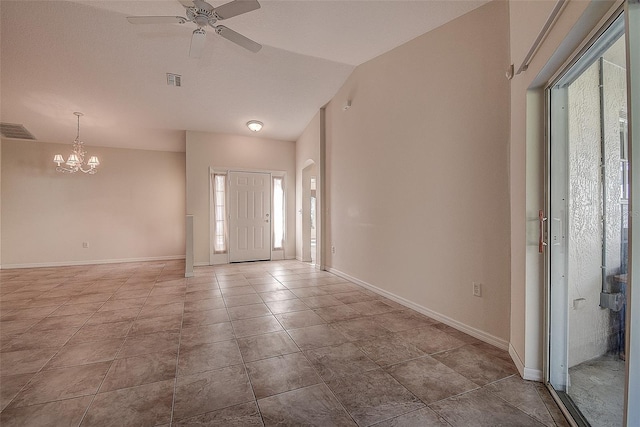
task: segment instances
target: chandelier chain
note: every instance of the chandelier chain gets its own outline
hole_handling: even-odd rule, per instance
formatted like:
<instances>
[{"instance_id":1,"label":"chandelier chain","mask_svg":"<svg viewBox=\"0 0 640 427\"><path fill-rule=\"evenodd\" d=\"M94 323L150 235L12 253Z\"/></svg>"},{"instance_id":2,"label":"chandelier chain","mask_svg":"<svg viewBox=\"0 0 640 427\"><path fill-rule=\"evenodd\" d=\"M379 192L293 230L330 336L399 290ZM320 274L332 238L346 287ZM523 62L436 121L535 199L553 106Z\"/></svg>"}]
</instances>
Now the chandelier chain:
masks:
<instances>
[{"instance_id":1,"label":"chandelier chain","mask_svg":"<svg viewBox=\"0 0 640 427\"><path fill-rule=\"evenodd\" d=\"M79 140L80 124L80 119L81 113L74 113L77 117L77 131L76 140Z\"/></svg>"}]
</instances>

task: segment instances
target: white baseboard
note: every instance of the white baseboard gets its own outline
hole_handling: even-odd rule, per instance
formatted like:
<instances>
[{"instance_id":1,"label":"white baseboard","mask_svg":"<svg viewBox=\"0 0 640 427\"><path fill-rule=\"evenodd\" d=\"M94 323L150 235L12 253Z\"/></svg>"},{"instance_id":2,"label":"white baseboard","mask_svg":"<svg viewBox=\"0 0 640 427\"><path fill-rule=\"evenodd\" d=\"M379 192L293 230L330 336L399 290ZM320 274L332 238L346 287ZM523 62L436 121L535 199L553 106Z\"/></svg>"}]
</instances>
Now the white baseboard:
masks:
<instances>
[{"instance_id":1,"label":"white baseboard","mask_svg":"<svg viewBox=\"0 0 640 427\"><path fill-rule=\"evenodd\" d=\"M119 259L98 260L76 261L69 261L46 263L4 264L1 269L18 269L33 268L56 267L92 265L139 262L160 261L164 261L185 259L185 255L175 255L173 256L150 257Z\"/></svg>"},{"instance_id":2,"label":"white baseboard","mask_svg":"<svg viewBox=\"0 0 640 427\"><path fill-rule=\"evenodd\" d=\"M524 378L524 373L525 367L523 362L519 355L515 349L510 343L508 348L509 354L511 357L520 375L520 376Z\"/></svg>"},{"instance_id":3,"label":"white baseboard","mask_svg":"<svg viewBox=\"0 0 640 427\"><path fill-rule=\"evenodd\" d=\"M543 372L541 370L537 369L527 368L525 366L524 371L524 375L522 375L523 379L533 381L540 382L544 382Z\"/></svg>"},{"instance_id":4,"label":"white baseboard","mask_svg":"<svg viewBox=\"0 0 640 427\"><path fill-rule=\"evenodd\" d=\"M337 275L352 282L360 285L376 293L386 297L398 303L439 321L489 344L504 350L508 350L509 344L507 341L465 324L410 301L404 298L370 284L331 267L327 267L327 271Z\"/></svg>"},{"instance_id":5,"label":"white baseboard","mask_svg":"<svg viewBox=\"0 0 640 427\"><path fill-rule=\"evenodd\" d=\"M194 267L199 267L208 266L211 264L204 262L196 262L195 264L194 262Z\"/></svg>"},{"instance_id":6,"label":"white baseboard","mask_svg":"<svg viewBox=\"0 0 640 427\"><path fill-rule=\"evenodd\" d=\"M510 343L509 345L509 353L513 361L517 368L520 375L523 379L532 381L541 382L543 381L543 372L538 369L527 368L523 362L520 356L515 349Z\"/></svg>"}]
</instances>

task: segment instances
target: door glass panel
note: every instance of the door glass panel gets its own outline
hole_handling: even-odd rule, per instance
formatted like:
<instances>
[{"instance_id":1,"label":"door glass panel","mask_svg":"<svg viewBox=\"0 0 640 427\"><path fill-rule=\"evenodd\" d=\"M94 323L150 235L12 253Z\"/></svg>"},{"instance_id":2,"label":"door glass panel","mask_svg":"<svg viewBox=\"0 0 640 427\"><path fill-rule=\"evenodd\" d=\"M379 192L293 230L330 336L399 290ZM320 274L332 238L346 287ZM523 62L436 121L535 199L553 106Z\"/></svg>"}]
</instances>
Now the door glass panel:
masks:
<instances>
[{"instance_id":1,"label":"door glass panel","mask_svg":"<svg viewBox=\"0 0 640 427\"><path fill-rule=\"evenodd\" d=\"M317 248L316 241L317 237L316 220L316 179L315 177L311 177L310 188L311 195L310 196L310 240L311 244L310 245L311 249L310 251L312 264L316 264L317 253L316 248Z\"/></svg>"},{"instance_id":2,"label":"door glass panel","mask_svg":"<svg viewBox=\"0 0 640 427\"><path fill-rule=\"evenodd\" d=\"M284 177L274 177L273 180L273 249L278 250L283 249L284 239L284 227L285 223L284 218Z\"/></svg>"},{"instance_id":3,"label":"door glass panel","mask_svg":"<svg viewBox=\"0 0 640 427\"><path fill-rule=\"evenodd\" d=\"M550 318L550 343L549 382L576 418L582 425L623 426L625 382L625 322L629 223L628 219L629 179L625 40L623 36L624 22L621 16L550 90L551 119L550 140L549 290Z\"/></svg>"},{"instance_id":4,"label":"door glass panel","mask_svg":"<svg viewBox=\"0 0 640 427\"><path fill-rule=\"evenodd\" d=\"M214 249L214 254L223 254L227 252L227 243L226 239L227 233L226 194L226 174L214 173L213 176L213 191L214 213L214 225L213 229Z\"/></svg>"}]
</instances>

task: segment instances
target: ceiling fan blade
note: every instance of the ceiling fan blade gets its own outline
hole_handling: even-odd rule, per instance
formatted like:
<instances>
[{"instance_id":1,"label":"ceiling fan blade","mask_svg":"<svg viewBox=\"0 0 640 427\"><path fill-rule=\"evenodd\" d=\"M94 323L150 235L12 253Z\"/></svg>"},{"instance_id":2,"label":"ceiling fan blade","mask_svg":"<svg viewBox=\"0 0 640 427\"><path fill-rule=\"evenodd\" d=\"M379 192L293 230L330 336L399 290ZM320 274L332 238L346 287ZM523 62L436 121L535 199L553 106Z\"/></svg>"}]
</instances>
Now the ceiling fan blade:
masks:
<instances>
[{"instance_id":1,"label":"ceiling fan blade","mask_svg":"<svg viewBox=\"0 0 640 427\"><path fill-rule=\"evenodd\" d=\"M256 54L263 47L260 44L222 25L219 25L215 27L217 33L226 39L233 42L246 49Z\"/></svg>"},{"instance_id":2,"label":"ceiling fan blade","mask_svg":"<svg viewBox=\"0 0 640 427\"><path fill-rule=\"evenodd\" d=\"M132 24L164 24L177 23L181 24L187 22L186 18L177 16L134 16L130 17L127 17L128 22Z\"/></svg>"},{"instance_id":3,"label":"ceiling fan blade","mask_svg":"<svg viewBox=\"0 0 640 427\"><path fill-rule=\"evenodd\" d=\"M257 0L235 0L215 8L214 11L215 14L219 20L223 20L258 9L261 7Z\"/></svg>"},{"instance_id":4,"label":"ceiling fan blade","mask_svg":"<svg viewBox=\"0 0 640 427\"><path fill-rule=\"evenodd\" d=\"M178 0L185 8L194 7L194 2L191 0Z\"/></svg>"},{"instance_id":5,"label":"ceiling fan blade","mask_svg":"<svg viewBox=\"0 0 640 427\"><path fill-rule=\"evenodd\" d=\"M205 10L210 11L214 10L213 6L203 0L192 0L196 8Z\"/></svg>"},{"instance_id":6,"label":"ceiling fan blade","mask_svg":"<svg viewBox=\"0 0 640 427\"><path fill-rule=\"evenodd\" d=\"M189 56L193 58L199 58L203 50L206 38L206 32L201 28L199 28L195 30L194 29L191 41Z\"/></svg>"}]
</instances>

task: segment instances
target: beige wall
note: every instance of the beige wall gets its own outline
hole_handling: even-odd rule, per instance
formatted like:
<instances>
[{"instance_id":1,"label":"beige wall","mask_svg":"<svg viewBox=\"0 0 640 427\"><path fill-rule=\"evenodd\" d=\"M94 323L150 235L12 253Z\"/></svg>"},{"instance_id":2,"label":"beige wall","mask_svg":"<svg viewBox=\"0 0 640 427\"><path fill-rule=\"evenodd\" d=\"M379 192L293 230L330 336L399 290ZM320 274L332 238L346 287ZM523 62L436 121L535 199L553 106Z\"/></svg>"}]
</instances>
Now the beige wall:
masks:
<instances>
[{"instance_id":1,"label":"beige wall","mask_svg":"<svg viewBox=\"0 0 640 427\"><path fill-rule=\"evenodd\" d=\"M295 257L295 142L274 140L255 137L187 131L186 156L187 171L186 175L187 213L194 216L194 252L196 265L208 265L210 248L209 231L209 167L245 170L286 171L285 185L287 210L286 215L287 226L285 239L285 258Z\"/></svg>"},{"instance_id":2,"label":"beige wall","mask_svg":"<svg viewBox=\"0 0 640 427\"><path fill-rule=\"evenodd\" d=\"M544 333L544 259L538 252L537 244L538 210L544 207L544 96L544 90L548 81L572 55L611 7L614 1L570 1L533 58L527 70L511 79L511 124L509 154L510 218L511 230L511 313L510 352L521 374L528 379L542 379ZM555 2L532 0L509 1L511 60L517 70L543 26Z\"/></svg>"},{"instance_id":3,"label":"beige wall","mask_svg":"<svg viewBox=\"0 0 640 427\"><path fill-rule=\"evenodd\" d=\"M508 178L509 85L503 74L509 63L507 2L493 2L358 67L327 107L327 135L328 247L335 245L336 253L326 250L329 267L381 289L484 339L506 348L509 337L509 207ZM473 281L483 284L483 297L472 296ZM352 99L352 108L342 111L347 99Z\"/></svg>"},{"instance_id":4,"label":"beige wall","mask_svg":"<svg viewBox=\"0 0 640 427\"><path fill-rule=\"evenodd\" d=\"M36 265L62 265L84 263L184 257L185 245L184 219L185 215L185 153L122 149L99 147L88 147L90 153L98 155L102 163L96 176L58 174L52 161L55 153L68 154L70 144L2 140L2 224L2 268ZM89 248L83 248L83 242L89 242Z\"/></svg>"},{"instance_id":5,"label":"beige wall","mask_svg":"<svg viewBox=\"0 0 640 427\"><path fill-rule=\"evenodd\" d=\"M320 112L318 112L307 126L303 133L296 143L296 259L303 259L302 246L303 248L303 225L301 209L303 208L303 169L308 166L313 162L316 166L316 172L320 164ZM317 180L318 189L317 194L319 194L320 180Z\"/></svg>"}]
</instances>

